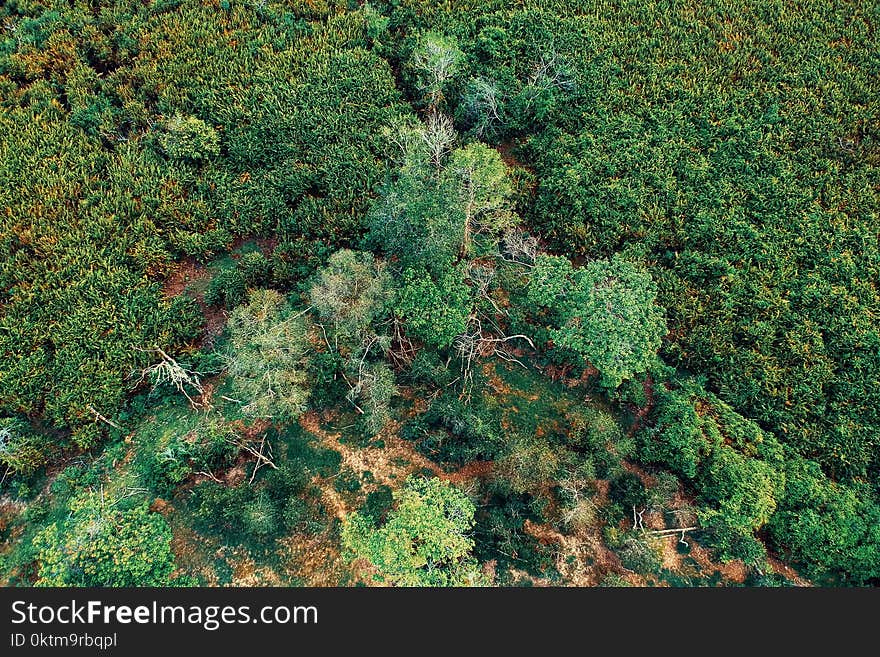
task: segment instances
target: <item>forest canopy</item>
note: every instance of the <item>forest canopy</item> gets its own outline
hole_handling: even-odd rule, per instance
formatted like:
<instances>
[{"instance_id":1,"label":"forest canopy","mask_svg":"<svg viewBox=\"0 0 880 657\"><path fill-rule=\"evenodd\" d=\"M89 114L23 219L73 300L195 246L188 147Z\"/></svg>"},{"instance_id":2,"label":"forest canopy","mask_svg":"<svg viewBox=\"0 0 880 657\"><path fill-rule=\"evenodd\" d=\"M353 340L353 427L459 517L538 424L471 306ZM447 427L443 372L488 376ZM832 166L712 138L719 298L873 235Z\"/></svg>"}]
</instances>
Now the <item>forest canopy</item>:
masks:
<instances>
[{"instance_id":1,"label":"forest canopy","mask_svg":"<svg viewBox=\"0 0 880 657\"><path fill-rule=\"evenodd\" d=\"M265 0L11 0L0 5L0 582L12 585L127 586L249 583L296 585L877 585L880 578L880 15L871 3L663 2Z\"/></svg>"}]
</instances>

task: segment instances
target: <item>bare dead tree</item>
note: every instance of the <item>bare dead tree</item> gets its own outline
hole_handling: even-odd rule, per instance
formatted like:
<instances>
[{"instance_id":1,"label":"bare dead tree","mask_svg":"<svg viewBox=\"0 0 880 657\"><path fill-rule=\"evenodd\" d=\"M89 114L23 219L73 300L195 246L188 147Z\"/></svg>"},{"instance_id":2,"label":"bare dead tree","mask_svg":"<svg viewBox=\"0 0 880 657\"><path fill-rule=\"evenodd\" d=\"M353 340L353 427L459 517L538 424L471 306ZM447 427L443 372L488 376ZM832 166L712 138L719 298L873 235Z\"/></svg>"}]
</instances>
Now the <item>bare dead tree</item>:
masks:
<instances>
[{"instance_id":1,"label":"bare dead tree","mask_svg":"<svg viewBox=\"0 0 880 657\"><path fill-rule=\"evenodd\" d=\"M393 128L387 127L383 129L382 133L384 144L384 151L387 158L398 167L402 166L409 154L413 152L415 144L422 139L423 128L421 124L400 123Z\"/></svg>"},{"instance_id":2,"label":"bare dead tree","mask_svg":"<svg viewBox=\"0 0 880 657\"><path fill-rule=\"evenodd\" d=\"M420 90L428 99L431 107L436 107L443 98L443 88L447 82L453 78L459 70L463 55L459 49L445 39L433 38L427 38L422 40L412 55L412 67L422 75Z\"/></svg>"},{"instance_id":3,"label":"bare dead tree","mask_svg":"<svg viewBox=\"0 0 880 657\"><path fill-rule=\"evenodd\" d=\"M633 518L633 528L639 530L644 530L644 519L643 517L646 509L642 509L641 511L637 511L635 505L632 506Z\"/></svg>"},{"instance_id":4,"label":"bare dead tree","mask_svg":"<svg viewBox=\"0 0 880 657\"><path fill-rule=\"evenodd\" d=\"M410 366L417 354L418 350L414 343L410 340L403 330L403 326L399 318L394 317L392 321L392 340L388 355L395 367L402 370Z\"/></svg>"},{"instance_id":5,"label":"bare dead tree","mask_svg":"<svg viewBox=\"0 0 880 657\"><path fill-rule=\"evenodd\" d=\"M144 494L149 493L149 489L142 487L135 487L127 486L119 497L107 506L112 507L124 500L139 494ZM103 487L102 489L102 497L103 495Z\"/></svg>"},{"instance_id":6,"label":"bare dead tree","mask_svg":"<svg viewBox=\"0 0 880 657\"><path fill-rule=\"evenodd\" d=\"M189 394L187 386L200 395L204 394L204 389L199 377L204 374L190 369L178 362L159 347L149 349L135 348L141 351L157 354L160 358L158 362L142 370L138 379L132 387L136 387L146 380L152 380L152 391L161 385L170 384L187 398L194 410L200 406Z\"/></svg>"},{"instance_id":7,"label":"bare dead tree","mask_svg":"<svg viewBox=\"0 0 880 657\"><path fill-rule=\"evenodd\" d=\"M249 483L253 482L258 471L261 467L266 466L276 470L278 469L272 457L271 445L267 441L265 432L261 435L259 444L255 446L245 439L240 436L233 430L226 426L220 425L222 431L225 433L224 438L230 444L246 452L255 458L255 466L250 478ZM216 476L209 472L202 471L196 474L201 474L216 481L219 481Z\"/></svg>"},{"instance_id":8,"label":"bare dead tree","mask_svg":"<svg viewBox=\"0 0 880 657\"><path fill-rule=\"evenodd\" d=\"M539 248L538 240L534 237L530 236L518 229L511 229L506 232L502 239L502 251L501 256L503 260L528 267L532 267L538 254Z\"/></svg>"},{"instance_id":9,"label":"bare dead tree","mask_svg":"<svg viewBox=\"0 0 880 657\"><path fill-rule=\"evenodd\" d=\"M580 476L574 475L563 478L559 483L563 495L570 500L563 510L563 524L575 528L587 526L594 521L599 508L590 496L585 492L589 490L589 483L587 479Z\"/></svg>"},{"instance_id":10,"label":"bare dead tree","mask_svg":"<svg viewBox=\"0 0 880 657\"><path fill-rule=\"evenodd\" d=\"M462 105L473 126L473 132L477 138L482 139L493 134L497 125L503 123L502 114L503 94L498 84L495 80L483 78L477 78L470 85L467 93L462 101Z\"/></svg>"},{"instance_id":11,"label":"bare dead tree","mask_svg":"<svg viewBox=\"0 0 880 657\"><path fill-rule=\"evenodd\" d=\"M693 507L689 506L683 506L667 510L666 513L672 516L675 524L681 527L695 524L697 519L697 515Z\"/></svg>"},{"instance_id":12,"label":"bare dead tree","mask_svg":"<svg viewBox=\"0 0 880 657\"><path fill-rule=\"evenodd\" d=\"M215 475L209 471L198 471L194 474L204 476L214 481L214 482L222 484L222 480Z\"/></svg>"},{"instance_id":13,"label":"bare dead tree","mask_svg":"<svg viewBox=\"0 0 880 657\"><path fill-rule=\"evenodd\" d=\"M506 347L509 342L515 340L525 340L534 350L534 344L528 336L521 334L497 337L493 335L484 333L480 319L472 315L468 324L468 330L454 339L453 346L462 361L462 378L464 391L467 392L473 381L473 363L479 357L497 356L503 360L527 367Z\"/></svg>"},{"instance_id":14,"label":"bare dead tree","mask_svg":"<svg viewBox=\"0 0 880 657\"><path fill-rule=\"evenodd\" d=\"M428 152L430 160L439 174L446 156L451 150L456 137L456 133L451 118L432 108L426 118L424 131L422 133L422 140Z\"/></svg>"},{"instance_id":15,"label":"bare dead tree","mask_svg":"<svg viewBox=\"0 0 880 657\"><path fill-rule=\"evenodd\" d=\"M261 441L258 449L254 449L245 443L241 443L242 448L254 455L257 459L248 484L252 484L260 468L264 465L268 465L273 469L277 470L278 468L272 460L263 453L265 448L271 457L271 445L267 444L265 433L261 436Z\"/></svg>"},{"instance_id":16,"label":"bare dead tree","mask_svg":"<svg viewBox=\"0 0 880 657\"><path fill-rule=\"evenodd\" d=\"M544 53L533 65L527 81L530 86L541 88L554 88L564 91L571 91L575 86L574 78L567 64L555 53Z\"/></svg>"}]
</instances>

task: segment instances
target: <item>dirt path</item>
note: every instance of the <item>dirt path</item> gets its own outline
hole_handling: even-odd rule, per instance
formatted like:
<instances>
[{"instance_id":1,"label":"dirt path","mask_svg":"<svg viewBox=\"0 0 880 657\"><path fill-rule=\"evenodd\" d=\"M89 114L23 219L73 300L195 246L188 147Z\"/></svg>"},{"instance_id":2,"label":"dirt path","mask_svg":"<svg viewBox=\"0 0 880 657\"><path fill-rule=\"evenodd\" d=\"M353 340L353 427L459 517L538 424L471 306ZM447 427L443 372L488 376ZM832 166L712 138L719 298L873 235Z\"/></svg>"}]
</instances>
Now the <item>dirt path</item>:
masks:
<instances>
[{"instance_id":1,"label":"dirt path","mask_svg":"<svg viewBox=\"0 0 880 657\"><path fill-rule=\"evenodd\" d=\"M802 587L810 587L814 585L811 582L798 574L794 569L774 557L768 556L767 561L775 573L783 576L797 586Z\"/></svg>"},{"instance_id":2,"label":"dirt path","mask_svg":"<svg viewBox=\"0 0 880 657\"><path fill-rule=\"evenodd\" d=\"M523 527L524 531L545 545L557 545L556 568L562 575L567 586L580 587L591 587L599 585L607 574L616 573L632 585L639 586L643 584L643 578L623 568L617 555L605 545L598 531L583 531L576 534L563 534L548 524L539 524L526 519Z\"/></svg>"},{"instance_id":3,"label":"dirt path","mask_svg":"<svg viewBox=\"0 0 880 657\"><path fill-rule=\"evenodd\" d=\"M393 421L388 423L379 434L383 447L372 446L360 447L348 445L341 441L341 434L323 428L317 412L309 412L300 417L301 426L320 440L322 445L339 453L342 459L342 466L360 474L369 472L377 483L398 489L409 475L421 471L428 471L440 478L461 487L474 479L487 477L492 471L493 463L489 461L476 461L467 464L455 472L446 473L435 463L417 451L411 442L404 440L398 434L401 423ZM341 520L352 511L332 485L332 479L318 482L323 492L324 502L337 518Z\"/></svg>"},{"instance_id":4,"label":"dirt path","mask_svg":"<svg viewBox=\"0 0 880 657\"><path fill-rule=\"evenodd\" d=\"M359 475L369 472L377 483L386 485L392 488L398 488L408 475L423 469L433 472L439 476L443 474L438 466L417 452L412 445L398 436L399 423L391 422L378 434L383 443L383 447L370 446L362 447L351 446L341 442L341 433L329 431L322 427L321 420L316 412L309 412L300 417L300 424L307 431L319 439L322 445L339 453L342 460L342 466L355 472ZM341 520L354 510L350 508L333 486L332 479L325 479L318 477L315 482L320 486L325 503L335 516Z\"/></svg>"},{"instance_id":5,"label":"dirt path","mask_svg":"<svg viewBox=\"0 0 880 657\"><path fill-rule=\"evenodd\" d=\"M412 444L400 438L397 434L399 423L391 422L381 431L378 437L385 443L383 447L370 446L362 447L350 446L340 441L341 433L328 431L323 428L316 412L309 412L300 417L300 423L302 427L320 439L322 445L341 454L343 465L358 473L370 472L375 480L382 484L394 487L398 486L408 475L421 469L426 469L442 476L441 468L416 451Z\"/></svg>"}]
</instances>

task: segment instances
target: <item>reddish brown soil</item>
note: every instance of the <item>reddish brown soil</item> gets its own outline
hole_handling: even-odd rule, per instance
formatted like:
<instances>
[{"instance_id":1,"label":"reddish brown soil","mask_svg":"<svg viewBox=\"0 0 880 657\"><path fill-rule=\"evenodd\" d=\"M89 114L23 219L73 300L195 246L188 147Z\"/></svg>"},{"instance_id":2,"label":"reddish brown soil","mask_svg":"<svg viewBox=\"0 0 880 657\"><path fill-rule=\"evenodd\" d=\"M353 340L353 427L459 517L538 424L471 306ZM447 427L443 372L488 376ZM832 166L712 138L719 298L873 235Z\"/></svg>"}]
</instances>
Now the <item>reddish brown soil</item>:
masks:
<instances>
[{"instance_id":1,"label":"reddish brown soil","mask_svg":"<svg viewBox=\"0 0 880 657\"><path fill-rule=\"evenodd\" d=\"M240 259L240 254L234 252L240 248L246 243L253 242L258 246L265 256L269 257L273 253L279 242L279 238L260 238L238 237L233 240L230 249L233 253L229 255L234 259Z\"/></svg>"},{"instance_id":2,"label":"reddish brown soil","mask_svg":"<svg viewBox=\"0 0 880 657\"><path fill-rule=\"evenodd\" d=\"M452 473L441 474L440 478L455 484L461 484L476 478L486 479L493 470L493 462L489 461L475 461L467 464L457 471Z\"/></svg>"},{"instance_id":3,"label":"reddish brown soil","mask_svg":"<svg viewBox=\"0 0 880 657\"><path fill-rule=\"evenodd\" d=\"M638 477L646 488L652 487L655 483L655 478L649 474L642 468L639 466L624 460L621 460L621 464L624 469Z\"/></svg>"},{"instance_id":4,"label":"reddish brown soil","mask_svg":"<svg viewBox=\"0 0 880 657\"><path fill-rule=\"evenodd\" d=\"M720 573L725 580L740 584L744 582L748 573L748 569L743 562L737 560L724 563L713 562L708 551L694 541L690 541L690 551L689 555L701 566L706 573L710 573L716 571Z\"/></svg>"},{"instance_id":5,"label":"reddish brown soil","mask_svg":"<svg viewBox=\"0 0 880 657\"><path fill-rule=\"evenodd\" d=\"M163 285L163 297L169 299L184 293L192 284L209 279L211 275L209 270L192 258L188 258L177 263ZM211 307L204 302L204 293L199 291L192 295L199 306L205 321L205 328L201 339L196 346L211 346L216 338L223 332L227 319L227 314L224 310Z\"/></svg>"},{"instance_id":6,"label":"reddish brown soil","mask_svg":"<svg viewBox=\"0 0 880 657\"><path fill-rule=\"evenodd\" d=\"M780 561L777 558L768 556L767 560L773 571L780 575L781 575L798 586L805 587L812 586L812 583L798 574L794 569Z\"/></svg>"},{"instance_id":7,"label":"reddish brown soil","mask_svg":"<svg viewBox=\"0 0 880 657\"><path fill-rule=\"evenodd\" d=\"M499 144L496 148L505 164L509 167L517 167L534 173L534 168L520 161L513 153L513 151L517 145L510 141Z\"/></svg>"},{"instance_id":8,"label":"reddish brown soil","mask_svg":"<svg viewBox=\"0 0 880 657\"><path fill-rule=\"evenodd\" d=\"M210 277L210 273L207 268L202 265L192 258L186 258L176 264L163 284L163 295L167 298L172 298L178 296L183 293L190 284Z\"/></svg>"}]
</instances>

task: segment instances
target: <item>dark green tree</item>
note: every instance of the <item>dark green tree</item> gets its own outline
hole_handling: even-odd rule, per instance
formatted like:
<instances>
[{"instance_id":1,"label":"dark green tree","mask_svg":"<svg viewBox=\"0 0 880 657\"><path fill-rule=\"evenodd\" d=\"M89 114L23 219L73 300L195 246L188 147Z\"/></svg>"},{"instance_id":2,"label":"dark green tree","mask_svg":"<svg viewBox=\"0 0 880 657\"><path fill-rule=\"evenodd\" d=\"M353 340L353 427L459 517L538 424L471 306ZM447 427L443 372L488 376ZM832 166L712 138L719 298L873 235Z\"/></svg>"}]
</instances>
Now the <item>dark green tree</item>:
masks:
<instances>
[{"instance_id":1,"label":"dark green tree","mask_svg":"<svg viewBox=\"0 0 880 657\"><path fill-rule=\"evenodd\" d=\"M580 268L574 268L568 260L558 256L542 255L537 258L529 286L528 297L533 304L552 310L556 324L549 332L556 345L569 349L599 370L603 387L614 389L634 374L645 371L653 361L666 328L662 309L655 304L656 286L648 272L618 256L608 260L595 260Z\"/></svg>"},{"instance_id":2,"label":"dark green tree","mask_svg":"<svg viewBox=\"0 0 880 657\"><path fill-rule=\"evenodd\" d=\"M470 293L460 268L451 268L435 279L425 270L408 269L404 273L394 303L395 313L404 319L409 334L434 348L442 348L451 345L455 337L465 332L471 307Z\"/></svg>"}]
</instances>

